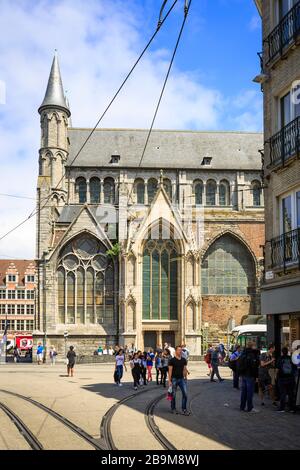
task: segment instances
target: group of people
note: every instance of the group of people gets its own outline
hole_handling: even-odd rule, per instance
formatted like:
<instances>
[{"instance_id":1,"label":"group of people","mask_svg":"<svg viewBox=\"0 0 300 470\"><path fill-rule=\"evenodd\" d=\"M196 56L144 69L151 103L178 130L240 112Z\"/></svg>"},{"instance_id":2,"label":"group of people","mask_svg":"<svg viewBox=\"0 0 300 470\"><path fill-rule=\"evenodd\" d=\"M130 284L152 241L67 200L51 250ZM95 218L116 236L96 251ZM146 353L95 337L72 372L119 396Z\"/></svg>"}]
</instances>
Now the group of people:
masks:
<instances>
[{"instance_id":1,"label":"group of people","mask_svg":"<svg viewBox=\"0 0 300 470\"><path fill-rule=\"evenodd\" d=\"M163 349L159 344L155 351L151 348L146 351L132 351L128 358L133 380L133 388L135 390L148 384L153 381L152 374L153 367L155 367L156 373L156 384L161 385L165 388L168 381L168 393L171 397L171 409L172 413L177 413L176 408L176 391L178 386L182 393L182 412L185 416L190 414L187 408L187 378L188 372L187 368L189 352L185 344L183 344L174 348L165 342ZM117 386L122 386L121 380L123 376L124 367L127 371L126 362L126 354L125 349L120 348L115 355L115 362L114 381Z\"/></svg>"},{"instance_id":2,"label":"group of people","mask_svg":"<svg viewBox=\"0 0 300 470\"><path fill-rule=\"evenodd\" d=\"M67 373L69 377L73 377L74 375L74 368L76 360L76 353L74 349L74 346L70 346L66 356L67 372ZM42 364L44 361L44 351L45 351L44 347L41 342L39 342L36 350L37 360L38 365ZM58 354L54 346L51 346L49 352L49 357L51 365L54 366L56 363L56 359Z\"/></svg>"},{"instance_id":3,"label":"group of people","mask_svg":"<svg viewBox=\"0 0 300 470\"><path fill-rule=\"evenodd\" d=\"M105 345L103 349L101 345L99 345L98 349L94 351L94 356L111 355L111 356L114 355L114 351L115 352L112 346L109 346Z\"/></svg>"},{"instance_id":4,"label":"group of people","mask_svg":"<svg viewBox=\"0 0 300 470\"><path fill-rule=\"evenodd\" d=\"M295 412L296 404L295 390L296 386L296 378L297 368L293 363L286 347L282 348L281 355L276 361L274 344L269 345L267 352L262 353L256 348L254 343L249 341L244 349L238 344L229 356L228 365L231 369L233 373L233 387L241 391L240 410L255 413L259 411L253 406L253 400L256 384L257 383L258 392L261 402L261 406L265 406L265 399L268 394L273 404L280 413L284 412L286 407L286 398L288 398L288 408L290 412ZM219 371L219 365L224 363L226 353L223 344L214 347L209 343L207 352L204 358L208 366L209 370L208 374L211 382L216 382L214 375L221 382L225 381L221 377Z\"/></svg>"},{"instance_id":5,"label":"group of people","mask_svg":"<svg viewBox=\"0 0 300 470\"><path fill-rule=\"evenodd\" d=\"M267 352L261 353L255 347L254 342L248 341L246 348L242 351L239 345L230 356L229 365L233 371L233 384L234 388L239 389L241 383L241 393L240 410L256 413L260 410L255 409L253 403L253 398L256 382L258 385L258 391L261 403L261 406L265 406L265 398L268 394L273 405L280 414L286 411L286 400L288 397L288 411L295 413L296 407L296 395L295 397L297 367L293 363L287 347L283 347L280 357L276 359L274 343L269 345Z\"/></svg>"}]
</instances>

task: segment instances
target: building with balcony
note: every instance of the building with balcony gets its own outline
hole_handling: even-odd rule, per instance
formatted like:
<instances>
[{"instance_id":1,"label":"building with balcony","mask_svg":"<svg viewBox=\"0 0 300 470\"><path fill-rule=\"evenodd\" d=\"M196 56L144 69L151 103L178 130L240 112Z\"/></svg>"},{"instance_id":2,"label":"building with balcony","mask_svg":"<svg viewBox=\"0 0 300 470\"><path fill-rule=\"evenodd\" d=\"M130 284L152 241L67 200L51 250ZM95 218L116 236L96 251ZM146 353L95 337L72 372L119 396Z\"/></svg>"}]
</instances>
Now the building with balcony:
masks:
<instances>
[{"instance_id":1,"label":"building with balcony","mask_svg":"<svg viewBox=\"0 0 300 470\"><path fill-rule=\"evenodd\" d=\"M242 132L208 132L153 130L142 163L141 158L148 131L141 129L97 129L84 147L91 130L69 127L70 110L64 97L58 61L56 56L53 62L45 98L39 110L42 130L37 195L37 255L39 276L35 341L45 340L47 346L54 344L60 354L64 352L64 331L68 332L68 341L76 347L78 354L91 354L99 345L134 344L140 349L168 342L174 345L184 340L193 354L200 354L203 325L208 325L212 340L226 333L228 321L233 318L238 325L247 314L260 315L260 295L259 290L263 256L264 226L261 149L263 145L262 134Z\"/></svg>"},{"instance_id":2,"label":"building with balcony","mask_svg":"<svg viewBox=\"0 0 300 470\"><path fill-rule=\"evenodd\" d=\"M6 321L8 329L8 339L14 339L16 335L28 334L32 334L34 329L35 311L36 270L36 265L34 260L0 260L0 332L4 331Z\"/></svg>"},{"instance_id":3,"label":"building with balcony","mask_svg":"<svg viewBox=\"0 0 300 470\"><path fill-rule=\"evenodd\" d=\"M263 42L262 67L261 81L264 95L264 131L265 135L264 158L265 214L266 222L265 273L262 289L262 313L267 315L269 340L275 341L278 349L285 344L291 348L294 341L300 339L300 46L300 1L284 0L261 1L257 0L256 3L262 18Z\"/></svg>"}]
</instances>

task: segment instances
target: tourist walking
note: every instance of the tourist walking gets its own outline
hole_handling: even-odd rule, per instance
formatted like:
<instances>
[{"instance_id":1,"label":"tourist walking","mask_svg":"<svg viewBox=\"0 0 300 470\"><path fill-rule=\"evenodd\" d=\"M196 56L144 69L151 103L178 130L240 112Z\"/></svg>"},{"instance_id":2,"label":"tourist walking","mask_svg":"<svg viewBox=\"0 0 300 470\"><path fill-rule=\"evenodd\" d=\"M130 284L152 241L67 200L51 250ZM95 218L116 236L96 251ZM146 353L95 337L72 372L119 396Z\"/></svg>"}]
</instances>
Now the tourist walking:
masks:
<instances>
[{"instance_id":1,"label":"tourist walking","mask_svg":"<svg viewBox=\"0 0 300 470\"><path fill-rule=\"evenodd\" d=\"M249 341L246 347L239 358L237 370L242 380L242 387L241 394L240 411L246 411L246 404L247 406L247 412L255 413L259 411L253 407L253 398L255 383L258 377L259 357L259 351L255 349L254 345L255 344Z\"/></svg>"},{"instance_id":2,"label":"tourist walking","mask_svg":"<svg viewBox=\"0 0 300 470\"><path fill-rule=\"evenodd\" d=\"M38 365L40 365L43 361L43 355L44 347L43 347L41 342L39 342L37 348L36 352Z\"/></svg>"},{"instance_id":3,"label":"tourist walking","mask_svg":"<svg viewBox=\"0 0 300 470\"><path fill-rule=\"evenodd\" d=\"M208 368L208 372L207 374L210 378L211 374L211 368L212 370L211 361L212 354L214 350L212 344L208 344L208 349L204 357L205 363L206 361Z\"/></svg>"},{"instance_id":4,"label":"tourist walking","mask_svg":"<svg viewBox=\"0 0 300 470\"><path fill-rule=\"evenodd\" d=\"M141 361L141 377L140 381L144 383L143 384L145 387L147 384L147 354L145 351L144 353L140 352L139 355L139 357Z\"/></svg>"},{"instance_id":5,"label":"tourist walking","mask_svg":"<svg viewBox=\"0 0 300 470\"><path fill-rule=\"evenodd\" d=\"M188 363L190 352L189 354L189 349L187 348L185 343L184 342L181 346L182 350L182 357L184 357Z\"/></svg>"},{"instance_id":6,"label":"tourist walking","mask_svg":"<svg viewBox=\"0 0 300 470\"><path fill-rule=\"evenodd\" d=\"M67 354L67 371L69 378L70 376L73 377L74 375L74 368L76 360L76 354L74 348L74 346L70 346L69 350Z\"/></svg>"},{"instance_id":7,"label":"tourist walking","mask_svg":"<svg viewBox=\"0 0 300 470\"><path fill-rule=\"evenodd\" d=\"M265 405L264 398L266 393L268 392L272 400L273 405L277 405L275 397L275 390L272 383L272 377L270 373L270 370L275 368L275 348L273 344L270 344L267 352L260 354L260 361L258 373L258 388L259 396L261 400L261 405L263 406Z\"/></svg>"},{"instance_id":8,"label":"tourist walking","mask_svg":"<svg viewBox=\"0 0 300 470\"><path fill-rule=\"evenodd\" d=\"M241 349L240 345L236 345L235 349L231 355L230 355L228 364L233 373L233 388L239 389L239 373L237 369L238 360L241 354Z\"/></svg>"},{"instance_id":9,"label":"tourist walking","mask_svg":"<svg viewBox=\"0 0 300 470\"><path fill-rule=\"evenodd\" d=\"M50 360L50 362L52 366L55 365L56 361L56 359L57 353L54 346L51 346L49 354Z\"/></svg>"},{"instance_id":10,"label":"tourist walking","mask_svg":"<svg viewBox=\"0 0 300 470\"><path fill-rule=\"evenodd\" d=\"M211 355L211 372L210 381L212 382L216 382L216 380L214 380L214 375L216 375L219 381L219 382L223 382L225 380L221 378L219 372L219 348L217 347L215 347Z\"/></svg>"},{"instance_id":11,"label":"tourist walking","mask_svg":"<svg viewBox=\"0 0 300 470\"><path fill-rule=\"evenodd\" d=\"M295 404L294 390L295 386L295 373L297 368L292 362L291 358L288 353L288 348L283 347L281 356L278 360L276 365L278 382L280 397L280 403L279 407L277 411L281 413L285 412L286 398L288 396L288 403L289 411L294 413L296 409Z\"/></svg>"},{"instance_id":12,"label":"tourist walking","mask_svg":"<svg viewBox=\"0 0 300 470\"><path fill-rule=\"evenodd\" d=\"M222 364L223 364L224 361L226 356L226 350L224 344L221 342L220 341L218 347L219 355L219 359Z\"/></svg>"},{"instance_id":13,"label":"tourist walking","mask_svg":"<svg viewBox=\"0 0 300 470\"><path fill-rule=\"evenodd\" d=\"M171 359L171 355L169 350L167 349L165 349L162 354L161 359L161 367L162 365L161 372L161 381L163 385L164 389L166 386L166 382L168 371L169 360Z\"/></svg>"},{"instance_id":14,"label":"tourist walking","mask_svg":"<svg viewBox=\"0 0 300 470\"><path fill-rule=\"evenodd\" d=\"M115 358L116 364L115 371L116 369L116 383L118 386L122 386L121 380L123 376L123 373L124 367L126 371L127 369L125 363L125 357L124 350L120 348Z\"/></svg>"},{"instance_id":15,"label":"tourist walking","mask_svg":"<svg viewBox=\"0 0 300 470\"><path fill-rule=\"evenodd\" d=\"M155 358L156 379L156 384L159 385L159 384L162 385L162 353L156 353Z\"/></svg>"},{"instance_id":16,"label":"tourist walking","mask_svg":"<svg viewBox=\"0 0 300 470\"><path fill-rule=\"evenodd\" d=\"M153 352L152 348L150 348L147 354L147 378L148 382L152 381L152 371L154 358L155 356Z\"/></svg>"},{"instance_id":17,"label":"tourist walking","mask_svg":"<svg viewBox=\"0 0 300 470\"><path fill-rule=\"evenodd\" d=\"M15 346L13 350L13 354L14 360L15 363L19 363L20 361L20 357L19 350L17 346Z\"/></svg>"},{"instance_id":18,"label":"tourist walking","mask_svg":"<svg viewBox=\"0 0 300 470\"><path fill-rule=\"evenodd\" d=\"M182 394L182 414L187 416L191 414L187 409L187 398L188 400L187 391L187 377L188 373L187 368L187 363L186 359L182 355L182 349L180 345L175 348L175 355L169 361L168 373L169 379L169 386L172 390L171 411L173 414L177 414L176 407L176 393L178 385Z\"/></svg>"},{"instance_id":19,"label":"tourist walking","mask_svg":"<svg viewBox=\"0 0 300 470\"><path fill-rule=\"evenodd\" d=\"M138 390L137 389L140 384L141 370L141 359L139 358L137 353L134 353L131 359L129 364L130 364L132 375L134 383L134 390Z\"/></svg>"}]
</instances>

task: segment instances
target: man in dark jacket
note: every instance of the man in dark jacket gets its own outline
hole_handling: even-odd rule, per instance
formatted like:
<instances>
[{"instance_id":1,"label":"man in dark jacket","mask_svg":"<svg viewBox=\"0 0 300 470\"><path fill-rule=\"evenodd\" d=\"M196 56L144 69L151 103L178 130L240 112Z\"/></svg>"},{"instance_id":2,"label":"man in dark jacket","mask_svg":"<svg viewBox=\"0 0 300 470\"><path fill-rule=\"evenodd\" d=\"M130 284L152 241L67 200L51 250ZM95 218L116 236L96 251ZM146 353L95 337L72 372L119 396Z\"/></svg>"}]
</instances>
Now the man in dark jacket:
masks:
<instances>
[{"instance_id":1,"label":"man in dark jacket","mask_svg":"<svg viewBox=\"0 0 300 470\"><path fill-rule=\"evenodd\" d=\"M294 387L295 389L295 376L296 366L292 362L291 358L288 354L288 350L286 347L282 347L282 356L278 359L276 366L278 383L280 395L280 404L278 412L285 412L286 395L288 398L289 412L295 412Z\"/></svg>"},{"instance_id":2,"label":"man in dark jacket","mask_svg":"<svg viewBox=\"0 0 300 470\"><path fill-rule=\"evenodd\" d=\"M238 361L238 365L237 370L242 379L242 386L241 397L240 410L244 412L247 404L247 412L257 413L259 411L254 408L253 403L253 397L255 385L256 380L258 376L259 358L259 352L254 346L253 342L248 342L247 346L241 355Z\"/></svg>"}]
</instances>

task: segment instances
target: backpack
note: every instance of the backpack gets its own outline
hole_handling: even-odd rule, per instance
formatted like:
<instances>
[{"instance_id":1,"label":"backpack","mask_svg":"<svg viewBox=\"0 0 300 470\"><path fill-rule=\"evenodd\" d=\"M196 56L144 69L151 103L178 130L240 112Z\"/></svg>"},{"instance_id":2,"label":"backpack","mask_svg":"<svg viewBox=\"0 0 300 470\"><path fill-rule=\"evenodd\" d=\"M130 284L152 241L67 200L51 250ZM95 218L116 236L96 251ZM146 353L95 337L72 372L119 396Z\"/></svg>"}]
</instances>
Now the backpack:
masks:
<instances>
[{"instance_id":1,"label":"backpack","mask_svg":"<svg viewBox=\"0 0 300 470\"><path fill-rule=\"evenodd\" d=\"M281 360L280 365L280 369L283 375L292 375L293 369L291 361L292 360L288 357L283 357Z\"/></svg>"},{"instance_id":2,"label":"backpack","mask_svg":"<svg viewBox=\"0 0 300 470\"><path fill-rule=\"evenodd\" d=\"M251 372L256 373L258 365L258 361L256 356L255 355L254 351L252 352L248 351L248 352L244 351L241 355L237 361L237 370L240 376L241 375Z\"/></svg>"},{"instance_id":3,"label":"backpack","mask_svg":"<svg viewBox=\"0 0 300 470\"><path fill-rule=\"evenodd\" d=\"M208 364L212 363L211 362L211 353L209 352L207 353L206 353L204 357L204 361Z\"/></svg>"}]
</instances>

